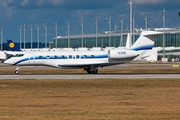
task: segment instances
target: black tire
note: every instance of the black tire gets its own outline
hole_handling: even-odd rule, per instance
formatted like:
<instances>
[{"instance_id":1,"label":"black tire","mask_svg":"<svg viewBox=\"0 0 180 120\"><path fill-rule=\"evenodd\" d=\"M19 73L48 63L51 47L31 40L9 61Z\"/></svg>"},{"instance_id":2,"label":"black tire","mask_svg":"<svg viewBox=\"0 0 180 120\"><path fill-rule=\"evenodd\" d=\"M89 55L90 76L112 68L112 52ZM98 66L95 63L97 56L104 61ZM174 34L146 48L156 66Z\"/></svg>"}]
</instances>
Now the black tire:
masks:
<instances>
[{"instance_id":1,"label":"black tire","mask_svg":"<svg viewBox=\"0 0 180 120\"><path fill-rule=\"evenodd\" d=\"M15 74L18 74L19 73L18 70L15 70Z\"/></svg>"},{"instance_id":2,"label":"black tire","mask_svg":"<svg viewBox=\"0 0 180 120\"><path fill-rule=\"evenodd\" d=\"M98 69L97 69L93 71L93 74L97 74L98 73Z\"/></svg>"},{"instance_id":3,"label":"black tire","mask_svg":"<svg viewBox=\"0 0 180 120\"><path fill-rule=\"evenodd\" d=\"M97 69L93 71L92 71L89 69L86 70L88 74L97 74L98 73L98 69Z\"/></svg>"},{"instance_id":4,"label":"black tire","mask_svg":"<svg viewBox=\"0 0 180 120\"><path fill-rule=\"evenodd\" d=\"M94 72L92 71L87 71L88 74L92 74Z\"/></svg>"}]
</instances>

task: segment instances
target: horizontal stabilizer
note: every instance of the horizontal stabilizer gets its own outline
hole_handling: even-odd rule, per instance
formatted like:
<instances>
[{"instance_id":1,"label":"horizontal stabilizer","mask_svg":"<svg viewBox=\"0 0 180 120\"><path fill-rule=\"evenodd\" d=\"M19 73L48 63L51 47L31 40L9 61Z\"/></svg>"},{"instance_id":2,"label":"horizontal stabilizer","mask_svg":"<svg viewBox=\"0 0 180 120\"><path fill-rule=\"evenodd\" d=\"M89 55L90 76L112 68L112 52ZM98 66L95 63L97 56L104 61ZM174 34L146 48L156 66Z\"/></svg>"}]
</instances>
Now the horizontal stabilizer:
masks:
<instances>
[{"instance_id":1,"label":"horizontal stabilizer","mask_svg":"<svg viewBox=\"0 0 180 120\"><path fill-rule=\"evenodd\" d=\"M148 50L144 51L138 56L134 59L133 60L133 61L137 61L142 60L142 59L147 51Z\"/></svg>"}]
</instances>

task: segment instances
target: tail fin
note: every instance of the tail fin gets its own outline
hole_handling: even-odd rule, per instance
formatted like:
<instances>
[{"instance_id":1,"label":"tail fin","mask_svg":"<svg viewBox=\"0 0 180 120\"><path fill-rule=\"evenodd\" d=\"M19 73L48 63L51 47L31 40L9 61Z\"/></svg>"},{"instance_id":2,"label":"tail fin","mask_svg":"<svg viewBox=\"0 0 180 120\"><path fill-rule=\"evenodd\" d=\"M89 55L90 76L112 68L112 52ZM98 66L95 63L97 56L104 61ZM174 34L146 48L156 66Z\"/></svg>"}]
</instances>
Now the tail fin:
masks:
<instances>
[{"instance_id":1,"label":"tail fin","mask_svg":"<svg viewBox=\"0 0 180 120\"><path fill-rule=\"evenodd\" d=\"M140 36L137 40L131 47L130 49L133 50L137 51L142 50L148 50L152 49L154 45L154 41L155 41L157 36L161 34L162 34L162 32L152 31L143 31Z\"/></svg>"},{"instance_id":2,"label":"tail fin","mask_svg":"<svg viewBox=\"0 0 180 120\"><path fill-rule=\"evenodd\" d=\"M130 40L130 33L128 33L127 36L126 44L126 48L130 48L132 45L132 40Z\"/></svg>"},{"instance_id":3,"label":"tail fin","mask_svg":"<svg viewBox=\"0 0 180 120\"><path fill-rule=\"evenodd\" d=\"M8 45L11 51L22 51L18 46L17 47L13 41L9 39L9 41L7 38Z\"/></svg>"}]
</instances>

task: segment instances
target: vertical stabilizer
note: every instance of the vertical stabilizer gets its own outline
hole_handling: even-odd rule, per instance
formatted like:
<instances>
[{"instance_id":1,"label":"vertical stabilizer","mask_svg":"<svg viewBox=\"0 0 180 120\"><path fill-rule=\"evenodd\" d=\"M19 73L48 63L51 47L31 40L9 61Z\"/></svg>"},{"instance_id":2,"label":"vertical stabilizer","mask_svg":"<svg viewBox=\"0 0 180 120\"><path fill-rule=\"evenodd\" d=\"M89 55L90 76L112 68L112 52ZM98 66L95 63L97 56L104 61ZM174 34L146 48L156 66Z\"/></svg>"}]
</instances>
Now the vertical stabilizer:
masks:
<instances>
[{"instance_id":1,"label":"vertical stabilizer","mask_svg":"<svg viewBox=\"0 0 180 120\"><path fill-rule=\"evenodd\" d=\"M19 47L15 45L15 43L11 40L7 40L8 44L8 48L9 47L11 51L22 51Z\"/></svg>"},{"instance_id":2,"label":"vertical stabilizer","mask_svg":"<svg viewBox=\"0 0 180 120\"><path fill-rule=\"evenodd\" d=\"M141 32L140 36L137 40L131 47L131 48L129 49L138 51L141 50L149 50L153 48L155 42L153 41L155 41L157 36L161 34L162 34L162 32L152 31L144 31L142 32Z\"/></svg>"},{"instance_id":3,"label":"vertical stabilizer","mask_svg":"<svg viewBox=\"0 0 180 120\"><path fill-rule=\"evenodd\" d=\"M126 44L126 48L130 48L132 45L132 41L130 39L130 33L127 34Z\"/></svg>"}]
</instances>

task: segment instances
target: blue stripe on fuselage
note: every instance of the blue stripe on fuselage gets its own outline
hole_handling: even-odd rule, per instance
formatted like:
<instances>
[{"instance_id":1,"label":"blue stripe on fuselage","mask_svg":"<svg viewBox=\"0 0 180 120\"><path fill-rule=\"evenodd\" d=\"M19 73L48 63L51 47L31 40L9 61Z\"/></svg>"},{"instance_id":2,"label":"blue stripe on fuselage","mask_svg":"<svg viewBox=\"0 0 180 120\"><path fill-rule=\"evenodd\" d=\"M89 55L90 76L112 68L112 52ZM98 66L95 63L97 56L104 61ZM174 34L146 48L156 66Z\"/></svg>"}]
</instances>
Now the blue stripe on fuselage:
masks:
<instances>
[{"instance_id":1,"label":"blue stripe on fuselage","mask_svg":"<svg viewBox=\"0 0 180 120\"><path fill-rule=\"evenodd\" d=\"M20 60L13 64L16 65L20 63L26 61L35 59L33 60L40 60L44 59L42 60L48 59L46 60L51 59L94 59L104 58L108 58L108 54L103 54L105 55L93 55L93 57L90 55L86 55L86 57L79 55L80 58L74 58L76 57L72 55L73 58L68 58L69 56L70 55L62 57L62 55L60 56L56 56L57 57L55 58L55 56L50 56L47 58L47 56L40 56L42 57L38 56L32 56L29 58L30 57L24 58Z\"/></svg>"},{"instance_id":2,"label":"blue stripe on fuselage","mask_svg":"<svg viewBox=\"0 0 180 120\"><path fill-rule=\"evenodd\" d=\"M26 58L22 59L18 61L15 63L13 64L16 65L22 62L29 60L29 58Z\"/></svg>"}]
</instances>

